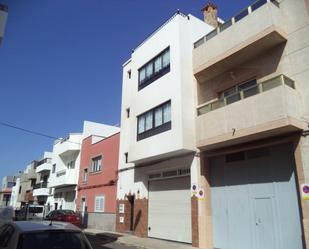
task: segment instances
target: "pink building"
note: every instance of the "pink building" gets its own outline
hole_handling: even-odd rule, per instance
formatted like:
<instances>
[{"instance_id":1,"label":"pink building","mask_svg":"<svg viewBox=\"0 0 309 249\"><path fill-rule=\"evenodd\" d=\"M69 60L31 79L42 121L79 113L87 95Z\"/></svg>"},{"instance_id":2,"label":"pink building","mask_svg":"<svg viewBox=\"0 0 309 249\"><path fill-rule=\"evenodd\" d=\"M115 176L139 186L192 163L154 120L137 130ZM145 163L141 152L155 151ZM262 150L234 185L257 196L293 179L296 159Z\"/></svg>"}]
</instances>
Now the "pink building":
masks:
<instances>
[{"instance_id":1,"label":"pink building","mask_svg":"<svg viewBox=\"0 0 309 249\"><path fill-rule=\"evenodd\" d=\"M120 134L119 132L108 137L104 138L96 136L90 136L84 139L82 143L79 179L78 187L77 210L81 211L87 221L88 227L110 231L115 231L115 224L117 180L118 159Z\"/></svg>"}]
</instances>

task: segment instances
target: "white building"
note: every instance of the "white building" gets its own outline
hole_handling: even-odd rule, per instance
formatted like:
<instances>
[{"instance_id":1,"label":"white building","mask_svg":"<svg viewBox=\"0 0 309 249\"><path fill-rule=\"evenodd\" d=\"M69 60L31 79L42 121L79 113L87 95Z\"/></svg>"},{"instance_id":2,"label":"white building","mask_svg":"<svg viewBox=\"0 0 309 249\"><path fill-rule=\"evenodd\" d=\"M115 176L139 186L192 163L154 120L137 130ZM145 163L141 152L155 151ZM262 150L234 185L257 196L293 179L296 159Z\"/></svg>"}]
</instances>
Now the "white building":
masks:
<instances>
[{"instance_id":1,"label":"white building","mask_svg":"<svg viewBox=\"0 0 309 249\"><path fill-rule=\"evenodd\" d=\"M20 203L18 201L18 195L20 187L20 177L18 177L16 178L16 182L15 186L12 187L11 197L10 202L10 206L11 206L15 209L20 207Z\"/></svg>"},{"instance_id":2,"label":"white building","mask_svg":"<svg viewBox=\"0 0 309 249\"><path fill-rule=\"evenodd\" d=\"M56 209L67 209L76 210L77 189L79 176L80 162L80 153L82 141L83 139L92 135L99 141L103 137L107 137L119 131L118 127L111 126L93 122L85 121L82 133L71 133L66 139L56 140L53 147L51 172L49 178L49 186L52 197L47 200L47 204L51 210Z\"/></svg>"},{"instance_id":3,"label":"white building","mask_svg":"<svg viewBox=\"0 0 309 249\"><path fill-rule=\"evenodd\" d=\"M52 159L53 157L51 152L44 152L44 154L42 158L37 161L36 162L36 167L35 169L37 174L37 178L36 183L33 188L33 195L36 199L36 203L43 205L47 204L53 196L52 195L49 186L49 179L52 168Z\"/></svg>"},{"instance_id":4,"label":"white building","mask_svg":"<svg viewBox=\"0 0 309 249\"><path fill-rule=\"evenodd\" d=\"M123 66L123 84L121 118L121 131L118 190L117 199L118 203L117 228L118 232L132 231L137 235L191 243L192 239L191 216L191 196L190 189L191 183L197 182L197 172L200 160L196 157L195 134L195 93L192 63L192 57L193 43L212 29L209 25L191 15L186 16L178 12L158 29L138 47L134 51L131 57Z\"/></svg>"},{"instance_id":5,"label":"white building","mask_svg":"<svg viewBox=\"0 0 309 249\"><path fill-rule=\"evenodd\" d=\"M76 188L78 180L79 165L80 159L80 151L82 136L82 134L70 134L67 138L60 140L56 140L53 147L53 154L51 171L49 179L49 186L52 190L51 194L53 195L54 203L46 202L52 209L70 209L75 210L75 204Z\"/></svg>"}]
</instances>

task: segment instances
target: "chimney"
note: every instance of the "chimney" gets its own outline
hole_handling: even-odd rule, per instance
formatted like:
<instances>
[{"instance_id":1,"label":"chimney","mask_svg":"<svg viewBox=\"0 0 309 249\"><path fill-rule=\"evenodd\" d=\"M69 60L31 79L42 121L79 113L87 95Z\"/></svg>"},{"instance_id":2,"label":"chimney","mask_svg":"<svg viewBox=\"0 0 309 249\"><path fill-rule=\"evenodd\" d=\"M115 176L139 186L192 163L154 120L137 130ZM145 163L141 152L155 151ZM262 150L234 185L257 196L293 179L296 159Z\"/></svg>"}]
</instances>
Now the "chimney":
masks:
<instances>
[{"instance_id":1,"label":"chimney","mask_svg":"<svg viewBox=\"0 0 309 249\"><path fill-rule=\"evenodd\" d=\"M202 9L204 17L204 21L209 25L215 27L213 28L217 28L218 26L218 16L217 14L218 10L216 6L213 3L209 2L208 3L203 9Z\"/></svg>"}]
</instances>

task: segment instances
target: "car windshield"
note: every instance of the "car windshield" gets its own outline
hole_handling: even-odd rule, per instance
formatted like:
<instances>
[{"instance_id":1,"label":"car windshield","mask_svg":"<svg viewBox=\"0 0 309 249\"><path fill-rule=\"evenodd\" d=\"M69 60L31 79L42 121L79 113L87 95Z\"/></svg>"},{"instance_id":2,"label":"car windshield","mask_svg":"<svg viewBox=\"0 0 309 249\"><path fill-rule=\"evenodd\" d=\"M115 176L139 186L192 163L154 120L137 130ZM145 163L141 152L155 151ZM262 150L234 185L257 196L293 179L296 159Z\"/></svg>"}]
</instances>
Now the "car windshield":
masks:
<instances>
[{"instance_id":1,"label":"car windshield","mask_svg":"<svg viewBox=\"0 0 309 249\"><path fill-rule=\"evenodd\" d=\"M23 234L20 236L18 249L43 249L41 248L48 249L90 249L81 232L76 232L54 231L45 231L43 232L39 232L29 233Z\"/></svg>"}]
</instances>

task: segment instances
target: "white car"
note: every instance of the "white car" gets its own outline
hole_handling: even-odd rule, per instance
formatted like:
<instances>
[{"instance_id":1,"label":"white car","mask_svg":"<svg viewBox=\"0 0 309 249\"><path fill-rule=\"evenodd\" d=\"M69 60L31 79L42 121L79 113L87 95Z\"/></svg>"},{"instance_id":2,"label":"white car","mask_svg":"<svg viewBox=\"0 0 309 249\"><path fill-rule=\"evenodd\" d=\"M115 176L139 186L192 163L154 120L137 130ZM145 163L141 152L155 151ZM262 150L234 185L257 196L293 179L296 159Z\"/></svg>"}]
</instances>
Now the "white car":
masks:
<instances>
[{"instance_id":1,"label":"white car","mask_svg":"<svg viewBox=\"0 0 309 249\"><path fill-rule=\"evenodd\" d=\"M39 223L26 221L18 221L16 222L10 222L5 224L0 227L0 249L92 249L91 245L88 240L84 234L80 229L73 225L68 223L56 222L48 222L44 221Z\"/></svg>"}]
</instances>

